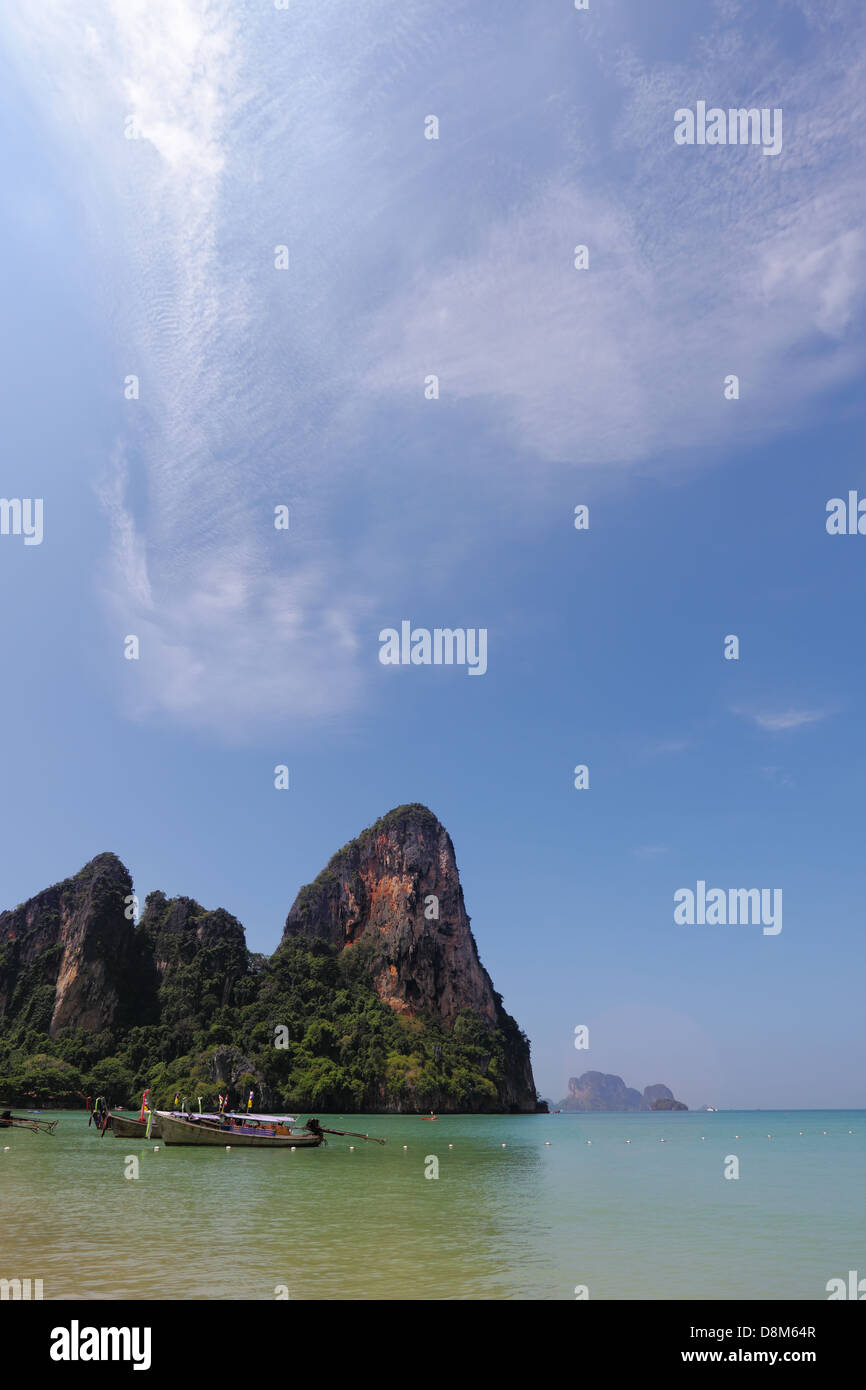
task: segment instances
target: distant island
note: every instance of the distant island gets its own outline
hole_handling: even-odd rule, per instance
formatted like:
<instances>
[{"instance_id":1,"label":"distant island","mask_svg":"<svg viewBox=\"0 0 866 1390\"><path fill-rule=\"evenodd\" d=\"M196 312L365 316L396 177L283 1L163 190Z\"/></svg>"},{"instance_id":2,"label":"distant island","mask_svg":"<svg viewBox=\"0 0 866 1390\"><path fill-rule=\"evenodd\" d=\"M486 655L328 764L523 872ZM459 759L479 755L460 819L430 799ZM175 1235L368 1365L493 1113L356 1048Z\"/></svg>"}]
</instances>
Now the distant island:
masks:
<instances>
[{"instance_id":1,"label":"distant island","mask_svg":"<svg viewBox=\"0 0 866 1390\"><path fill-rule=\"evenodd\" d=\"M600 1111L625 1112L664 1110L688 1110L687 1106L674 1098L673 1094L666 1085L658 1084L647 1086L642 1093L627 1086L620 1076L596 1071L588 1071L578 1078L571 1077L568 1084L568 1095L555 1107L564 1112L596 1112Z\"/></svg>"},{"instance_id":2,"label":"distant island","mask_svg":"<svg viewBox=\"0 0 866 1390\"><path fill-rule=\"evenodd\" d=\"M172 1107L175 1096L196 1108L200 1096L214 1108L217 1095L228 1094L230 1107L245 1105L252 1090L255 1110L358 1112L534 1112L545 1108L534 1088L528 1039L506 1010L478 956L449 835L433 813L418 803L393 809L334 855L320 875L296 895L275 953L269 957L248 952L242 923L222 908L208 910L190 898L152 892L136 925L131 874L114 854L101 853L77 873L0 916L0 1095L6 1103L66 1107L102 1095L114 1106L137 1104L146 1086L156 1107Z\"/></svg>"}]
</instances>

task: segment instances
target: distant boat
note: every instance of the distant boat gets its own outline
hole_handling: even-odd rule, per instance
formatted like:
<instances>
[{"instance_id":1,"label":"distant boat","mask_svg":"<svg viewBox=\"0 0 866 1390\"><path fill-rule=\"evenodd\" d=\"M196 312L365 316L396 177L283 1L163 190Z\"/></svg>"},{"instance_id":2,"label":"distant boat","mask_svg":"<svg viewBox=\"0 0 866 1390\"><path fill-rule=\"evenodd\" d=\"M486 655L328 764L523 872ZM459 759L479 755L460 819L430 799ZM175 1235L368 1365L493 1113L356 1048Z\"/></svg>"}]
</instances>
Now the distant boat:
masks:
<instances>
[{"instance_id":1,"label":"distant boat","mask_svg":"<svg viewBox=\"0 0 866 1390\"><path fill-rule=\"evenodd\" d=\"M294 1148L301 1147L318 1147L324 1140L324 1133L316 1121L311 1120L306 1129L294 1130L295 1117L231 1113L200 1115L190 1114L185 1116L157 1111L162 1136L166 1145L175 1145Z\"/></svg>"}]
</instances>

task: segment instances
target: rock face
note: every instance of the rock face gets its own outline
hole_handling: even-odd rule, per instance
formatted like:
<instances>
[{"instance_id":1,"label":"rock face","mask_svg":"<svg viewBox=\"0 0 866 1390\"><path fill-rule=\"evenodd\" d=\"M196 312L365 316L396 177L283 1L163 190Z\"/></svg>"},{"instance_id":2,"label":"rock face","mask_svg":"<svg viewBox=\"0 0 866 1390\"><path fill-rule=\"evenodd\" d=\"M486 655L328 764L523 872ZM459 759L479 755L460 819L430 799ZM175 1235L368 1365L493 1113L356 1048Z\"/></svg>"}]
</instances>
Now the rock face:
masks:
<instances>
[{"instance_id":1,"label":"rock face","mask_svg":"<svg viewBox=\"0 0 866 1390\"><path fill-rule=\"evenodd\" d=\"M375 947L374 977L379 996L401 1014L437 1013L451 1025L462 1007L471 1007L491 1024L496 1021L496 1005L492 982L480 962L464 903L452 842L444 828L424 806L406 806L390 813L336 854L316 880L300 891L287 917L284 935L324 939L342 948L364 939Z\"/></svg>"},{"instance_id":2,"label":"rock face","mask_svg":"<svg viewBox=\"0 0 866 1390\"><path fill-rule=\"evenodd\" d=\"M596 1071L588 1071L579 1078L570 1078L568 1094L561 1104L563 1110L578 1112L605 1111L629 1112L656 1109L688 1109L680 1102L675 1101L672 1092L665 1085L657 1084L646 1087L643 1093L627 1086L621 1077Z\"/></svg>"},{"instance_id":3,"label":"rock face","mask_svg":"<svg viewBox=\"0 0 866 1390\"><path fill-rule=\"evenodd\" d=\"M378 996L396 1011L410 1017L423 1014L438 1016L451 1027L462 1009L473 1009L489 1027L516 1026L505 1012L479 957L467 914L451 839L437 818L426 807L414 803L393 810L334 855L318 878L299 892L287 916L283 938L323 939L343 950L361 944L370 951L370 966ZM511 1108L532 1113L537 1108L528 1045L515 1046L503 1097Z\"/></svg>"},{"instance_id":4,"label":"rock face","mask_svg":"<svg viewBox=\"0 0 866 1390\"><path fill-rule=\"evenodd\" d=\"M212 1055L209 1073L210 1080L221 1089L225 1088L238 1094L240 1108L246 1108L247 1097L244 1093L251 1084L256 1096L256 1108L264 1112L271 1111L273 1104L273 1095L271 1089L263 1079L253 1063L236 1048L231 1046L218 1047Z\"/></svg>"},{"instance_id":5,"label":"rock face","mask_svg":"<svg viewBox=\"0 0 866 1390\"><path fill-rule=\"evenodd\" d=\"M186 897L167 898L160 890L149 894L136 934L150 973L147 984L156 1001L156 1008L162 1022L171 1023L229 1003L235 984L250 974L250 958L246 948L244 929L239 921L223 909L208 911L194 900Z\"/></svg>"},{"instance_id":6,"label":"rock face","mask_svg":"<svg viewBox=\"0 0 866 1390\"><path fill-rule=\"evenodd\" d=\"M668 1102L674 1102L673 1092L667 1087L660 1084L648 1086L644 1089L643 1096L644 1101L648 1103L651 1109L655 1102L667 1101Z\"/></svg>"},{"instance_id":7,"label":"rock face","mask_svg":"<svg viewBox=\"0 0 866 1390\"><path fill-rule=\"evenodd\" d=\"M129 873L119 859L108 853L99 855L73 877L60 882L12 910L0 913L0 1021L13 1016L53 1036L68 1025L96 1031L115 1026L131 1026L136 1020L135 981L139 960L132 923L125 914L133 890Z\"/></svg>"},{"instance_id":8,"label":"rock face","mask_svg":"<svg viewBox=\"0 0 866 1390\"><path fill-rule=\"evenodd\" d=\"M641 1109L642 1096L639 1092L626 1086L622 1078L612 1074L604 1074L597 1071L588 1071L578 1078L569 1078L567 1096L562 1103L561 1109L575 1111L625 1111Z\"/></svg>"},{"instance_id":9,"label":"rock face","mask_svg":"<svg viewBox=\"0 0 866 1390\"><path fill-rule=\"evenodd\" d=\"M189 1079L202 1082L199 1055L218 1045L210 1065L212 1082L244 1087L252 1076L262 1104L289 1078L311 1096L339 1094L341 1106L371 1095L390 1108L411 1108L421 1095L429 1105L533 1113L538 1109L527 1040L501 1001L477 955L450 837L432 812L417 803L393 810L335 855L317 879L299 893L287 917L281 945L270 960L249 954L241 922L222 909L208 911L191 898L151 893L136 927L131 876L114 854L101 854L77 874L0 916L0 1030L24 1027L56 1038L68 1029L111 1034L105 1044L143 1072L191 1055ZM325 956L330 990L337 994L340 975L373 1006L390 1032L388 1049L363 1024L347 1043L325 1004L320 1017L307 985ZM254 1015L271 997L296 1020L306 1018L287 1051L263 1051L273 1034L271 1022ZM123 1052L132 1029L159 1036L137 1037L131 1052Z\"/></svg>"}]
</instances>

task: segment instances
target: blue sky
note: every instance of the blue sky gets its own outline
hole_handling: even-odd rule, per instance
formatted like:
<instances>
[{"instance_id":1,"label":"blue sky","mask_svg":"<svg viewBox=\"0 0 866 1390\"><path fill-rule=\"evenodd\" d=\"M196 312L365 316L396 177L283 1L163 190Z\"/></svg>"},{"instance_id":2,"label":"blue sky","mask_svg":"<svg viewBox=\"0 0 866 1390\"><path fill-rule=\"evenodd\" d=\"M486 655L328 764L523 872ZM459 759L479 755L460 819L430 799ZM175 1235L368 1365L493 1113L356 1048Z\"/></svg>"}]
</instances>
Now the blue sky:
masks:
<instances>
[{"instance_id":1,"label":"blue sky","mask_svg":"<svg viewBox=\"0 0 866 1390\"><path fill-rule=\"evenodd\" d=\"M177 0L30 7L20 0L0 20L0 94L6 162L2 199L4 497L44 498L44 543L1 535L5 810L0 901L10 906L111 848L130 866L140 896L157 887L235 912L253 949L273 950L293 897L337 848L394 804L425 801L451 831L482 961L531 1040L539 1089L558 1099L572 1073L615 1070L632 1086L664 1081L692 1106L866 1105L862 1011L863 537L826 535L826 501L866 487L863 459L864 17L856 3L604 3L477 6L447 3L192 4ZM422 627L486 627L489 670L381 666L378 633L405 618ZM675 146L674 111L697 103L783 108L783 148ZM713 886L782 888L784 929L674 925L673 893L701 879ZM727 633L741 637L740 661L722 659ZM590 505L590 530L574 531L575 504ZM572 788L575 764L590 766L590 790ZM140 636L141 660L123 660L127 633ZM590 1025L590 1050L572 1047L578 1023ZM589 246L589 270L573 269L574 245ZM290 530L273 529L277 504L290 506ZM726 374L740 376L740 399L724 400ZM273 767L285 763L292 786L274 790ZM274 269L274 246L289 246L289 270ZM128 374L140 377L140 399L123 399ZM423 138L427 115L439 117L439 140ZM439 400L423 396L428 374L439 376Z\"/></svg>"}]
</instances>

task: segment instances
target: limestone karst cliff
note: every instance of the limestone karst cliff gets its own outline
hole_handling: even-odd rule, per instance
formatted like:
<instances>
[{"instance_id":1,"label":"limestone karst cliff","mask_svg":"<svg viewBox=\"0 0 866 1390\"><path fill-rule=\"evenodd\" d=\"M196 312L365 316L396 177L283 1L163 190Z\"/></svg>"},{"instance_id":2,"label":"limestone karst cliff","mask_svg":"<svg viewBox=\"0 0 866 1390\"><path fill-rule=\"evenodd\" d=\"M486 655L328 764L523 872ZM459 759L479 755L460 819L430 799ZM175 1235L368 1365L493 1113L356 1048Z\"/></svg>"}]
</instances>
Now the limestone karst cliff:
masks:
<instances>
[{"instance_id":1,"label":"limestone karst cliff","mask_svg":"<svg viewBox=\"0 0 866 1390\"><path fill-rule=\"evenodd\" d=\"M528 1045L503 1007L479 958L464 901L452 840L434 814L421 804L410 804L394 809L340 850L313 882L300 890L287 917L283 938L322 939L342 950L357 946L368 948L371 974L379 997L397 1012L412 1017L419 1015L437 1016L452 1026L463 1009L471 1009L491 1027L503 1029L510 1041L509 1075L502 1079L500 1094L510 1108L531 1112L537 1108Z\"/></svg>"},{"instance_id":2,"label":"limestone karst cliff","mask_svg":"<svg viewBox=\"0 0 866 1390\"><path fill-rule=\"evenodd\" d=\"M136 1021L135 980L137 961L137 945L131 921L125 915L133 889L128 871L115 855L103 852L73 876L54 885L12 910L0 913L0 1017L23 1018L35 1028L52 1036L68 1026L97 1031L114 1025L123 1026Z\"/></svg>"},{"instance_id":3,"label":"limestone karst cliff","mask_svg":"<svg viewBox=\"0 0 866 1390\"><path fill-rule=\"evenodd\" d=\"M136 934L141 946L141 955L147 964L148 986L155 991L157 1013L161 1021L169 1024L229 1004L235 993L235 986L250 974L251 965L242 924L224 909L208 911L194 900L183 896L170 899L160 890L148 895Z\"/></svg>"},{"instance_id":4,"label":"limestone karst cliff","mask_svg":"<svg viewBox=\"0 0 866 1390\"><path fill-rule=\"evenodd\" d=\"M661 1084L648 1085L642 1093L626 1085L620 1076L596 1071L588 1071L578 1078L569 1078L568 1094L560 1104L561 1110L576 1112L611 1111L619 1112L687 1108L675 1100L669 1088Z\"/></svg>"},{"instance_id":5,"label":"limestone karst cliff","mask_svg":"<svg viewBox=\"0 0 866 1390\"><path fill-rule=\"evenodd\" d=\"M453 845L443 826L424 806L405 806L391 812L334 855L317 879L300 890L288 915L283 937L323 938L343 949L363 939L376 946L375 978L378 993L398 1012L433 1012L452 1023L461 1008L472 1007L492 1024L496 1017L495 995L490 977L481 965L464 903Z\"/></svg>"},{"instance_id":6,"label":"limestone karst cliff","mask_svg":"<svg viewBox=\"0 0 866 1390\"><path fill-rule=\"evenodd\" d=\"M151 892L136 926L131 876L116 856L101 853L78 873L0 916L0 1077L10 1094L36 1095L22 1070L26 1054L38 1054L43 1072L53 1059L78 1069L79 1078L114 1076L128 1094L151 1083L196 1094L217 1083L256 1090L262 1103L329 1109L455 1109L532 1112L537 1108L527 1040L503 1005L477 955L450 838L436 817L422 805L408 805L387 814L332 858L325 871L295 898L278 950L269 958L248 952L242 924L224 909L207 910L191 898ZM63 1094L74 1094L79 1083L68 1081Z\"/></svg>"}]
</instances>

